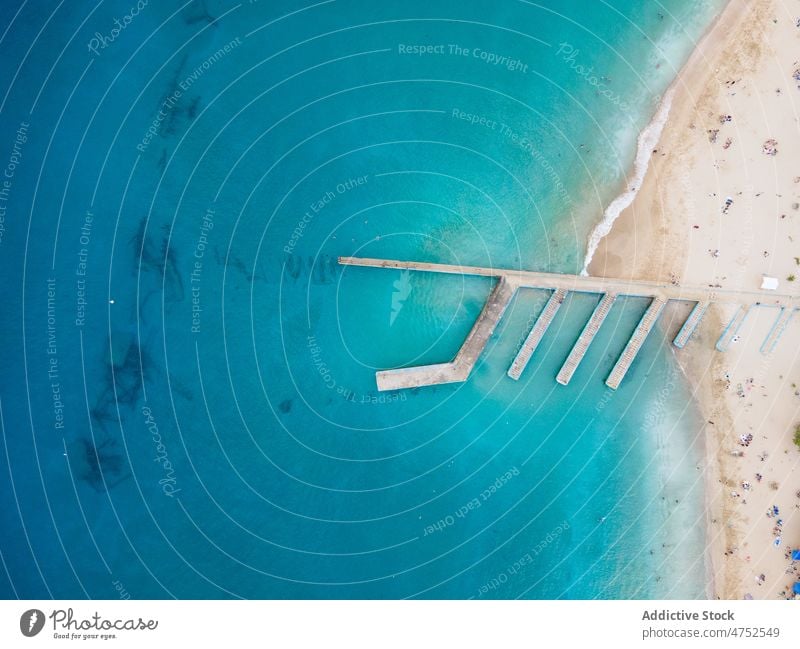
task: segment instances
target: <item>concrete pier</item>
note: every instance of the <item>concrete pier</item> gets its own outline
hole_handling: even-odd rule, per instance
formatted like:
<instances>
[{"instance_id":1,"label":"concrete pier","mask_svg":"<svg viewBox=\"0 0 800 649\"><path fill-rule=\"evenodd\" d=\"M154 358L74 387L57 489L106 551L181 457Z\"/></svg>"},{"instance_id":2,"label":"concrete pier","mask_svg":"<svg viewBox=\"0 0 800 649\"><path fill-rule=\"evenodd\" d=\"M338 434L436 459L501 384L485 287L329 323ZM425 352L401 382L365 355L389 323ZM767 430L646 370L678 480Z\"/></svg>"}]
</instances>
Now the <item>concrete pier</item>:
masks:
<instances>
[{"instance_id":1,"label":"concrete pier","mask_svg":"<svg viewBox=\"0 0 800 649\"><path fill-rule=\"evenodd\" d=\"M596 293L614 293L621 295L648 297L659 295L669 300L673 299L721 303L752 304L758 302L765 305L800 307L800 296L761 290L726 289L706 286L681 285L629 279L608 278L508 269L368 258L339 257L339 263L343 265L421 271L474 276L503 277L518 288L558 289L563 288L569 291Z\"/></svg>"},{"instance_id":2,"label":"concrete pier","mask_svg":"<svg viewBox=\"0 0 800 649\"><path fill-rule=\"evenodd\" d=\"M502 276L490 294L478 319L471 330L466 340L460 349L456 357L455 362L459 367L465 370L468 375L481 353L517 289Z\"/></svg>"},{"instance_id":3,"label":"concrete pier","mask_svg":"<svg viewBox=\"0 0 800 649\"><path fill-rule=\"evenodd\" d=\"M468 377L459 375L454 362L397 369L376 372L376 379L378 390L383 391L410 388L430 385L451 383L464 381Z\"/></svg>"},{"instance_id":4,"label":"concrete pier","mask_svg":"<svg viewBox=\"0 0 800 649\"><path fill-rule=\"evenodd\" d=\"M761 290L724 289L719 287L682 285L629 279L604 278L530 271L369 258L339 257L339 263L343 265L492 277L499 278L480 315L453 361L425 366L381 371L375 373L379 390L391 390L462 381L467 379L510 301L518 288L550 289L554 292L507 372L511 378L518 379L544 335L561 302L569 291L603 294L602 298L558 374L557 382L567 385L612 306L617 295L649 297L653 300L606 381L607 386L617 389L665 305L670 299L695 301L697 303L672 343L680 349L686 344L711 303L735 303L740 307L715 345L719 351L725 351L740 328L753 304L780 307L781 311L761 349L763 353L771 353L795 310L800 307L800 296Z\"/></svg>"},{"instance_id":5,"label":"concrete pier","mask_svg":"<svg viewBox=\"0 0 800 649\"><path fill-rule=\"evenodd\" d=\"M647 337L667 303L666 299L659 297L655 297L648 307L608 377L605 384L609 387L616 390L619 386Z\"/></svg>"},{"instance_id":6,"label":"concrete pier","mask_svg":"<svg viewBox=\"0 0 800 649\"><path fill-rule=\"evenodd\" d=\"M468 377L514 294L516 289L502 276L490 294L478 318L453 361L448 363L381 371L376 373L377 386L380 391L392 390L430 385L465 381Z\"/></svg>"},{"instance_id":7,"label":"concrete pier","mask_svg":"<svg viewBox=\"0 0 800 649\"><path fill-rule=\"evenodd\" d=\"M760 349L761 354L769 355L774 349L792 317L795 309L788 307L783 307L780 311L775 321L763 343Z\"/></svg>"},{"instance_id":8,"label":"concrete pier","mask_svg":"<svg viewBox=\"0 0 800 649\"><path fill-rule=\"evenodd\" d=\"M611 309L616 298L615 293L606 293L600 301L576 342L556 378L557 382L563 385L568 384L597 332Z\"/></svg>"},{"instance_id":9,"label":"concrete pier","mask_svg":"<svg viewBox=\"0 0 800 649\"><path fill-rule=\"evenodd\" d=\"M673 344L681 350L689 340L702 319L710 303L709 301L698 301L673 341Z\"/></svg>"},{"instance_id":10,"label":"concrete pier","mask_svg":"<svg viewBox=\"0 0 800 649\"><path fill-rule=\"evenodd\" d=\"M558 289L553 292L512 363L507 373L510 378L518 380L525 368L567 295L566 289Z\"/></svg>"},{"instance_id":11,"label":"concrete pier","mask_svg":"<svg viewBox=\"0 0 800 649\"><path fill-rule=\"evenodd\" d=\"M744 322L750 310L750 305L745 306L740 306L718 340L715 346L717 350L723 352L727 350L732 340L736 335Z\"/></svg>"}]
</instances>

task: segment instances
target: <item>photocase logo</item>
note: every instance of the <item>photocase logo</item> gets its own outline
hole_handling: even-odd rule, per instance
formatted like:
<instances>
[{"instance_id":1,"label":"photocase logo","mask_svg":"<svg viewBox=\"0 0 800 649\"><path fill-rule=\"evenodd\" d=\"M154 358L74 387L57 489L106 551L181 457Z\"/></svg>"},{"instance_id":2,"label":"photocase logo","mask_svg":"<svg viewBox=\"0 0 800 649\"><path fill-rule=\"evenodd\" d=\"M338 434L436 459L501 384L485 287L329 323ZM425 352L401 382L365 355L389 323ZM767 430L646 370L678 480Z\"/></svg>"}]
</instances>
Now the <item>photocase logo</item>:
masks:
<instances>
[{"instance_id":1,"label":"photocase logo","mask_svg":"<svg viewBox=\"0 0 800 649\"><path fill-rule=\"evenodd\" d=\"M27 637L32 637L37 635L42 629L45 623L45 615L41 610L35 609L30 609L22 614L20 620L20 629L23 635Z\"/></svg>"},{"instance_id":2,"label":"photocase logo","mask_svg":"<svg viewBox=\"0 0 800 649\"><path fill-rule=\"evenodd\" d=\"M406 270L401 272L400 278L393 282L394 290L392 294L390 321L390 326L392 326L410 293L411 292L410 271Z\"/></svg>"}]
</instances>

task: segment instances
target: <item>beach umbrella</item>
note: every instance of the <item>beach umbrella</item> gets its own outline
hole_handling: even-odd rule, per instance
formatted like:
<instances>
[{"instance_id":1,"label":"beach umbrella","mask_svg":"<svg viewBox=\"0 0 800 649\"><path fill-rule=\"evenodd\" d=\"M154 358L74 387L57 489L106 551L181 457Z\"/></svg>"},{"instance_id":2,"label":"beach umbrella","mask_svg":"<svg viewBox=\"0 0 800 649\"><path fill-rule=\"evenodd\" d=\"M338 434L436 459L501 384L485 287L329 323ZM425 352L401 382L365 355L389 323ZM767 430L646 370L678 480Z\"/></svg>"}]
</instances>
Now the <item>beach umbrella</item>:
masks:
<instances>
[{"instance_id":1,"label":"beach umbrella","mask_svg":"<svg viewBox=\"0 0 800 649\"><path fill-rule=\"evenodd\" d=\"M791 557L793 561L797 561L800 560L800 549L796 549L792 551Z\"/></svg>"},{"instance_id":2,"label":"beach umbrella","mask_svg":"<svg viewBox=\"0 0 800 649\"><path fill-rule=\"evenodd\" d=\"M800 582L796 582L793 587L793 590L794 594L800 594Z\"/></svg>"}]
</instances>

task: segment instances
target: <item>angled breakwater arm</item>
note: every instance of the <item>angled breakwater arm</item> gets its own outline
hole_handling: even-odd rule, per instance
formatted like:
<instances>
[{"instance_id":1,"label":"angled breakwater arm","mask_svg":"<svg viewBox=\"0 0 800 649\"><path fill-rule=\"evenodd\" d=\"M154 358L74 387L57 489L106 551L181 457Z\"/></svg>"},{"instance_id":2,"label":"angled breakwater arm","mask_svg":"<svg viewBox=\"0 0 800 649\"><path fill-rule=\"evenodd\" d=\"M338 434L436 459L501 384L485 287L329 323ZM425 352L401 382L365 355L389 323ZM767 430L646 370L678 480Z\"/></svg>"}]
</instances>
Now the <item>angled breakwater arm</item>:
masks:
<instances>
[{"instance_id":1,"label":"angled breakwater arm","mask_svg":"<svg viewBox=\"0 0 800 649\"><path fill-rule=\"evenodd\" d=\"M381 391L465 381L469 375L511 300L517 288L501 276L490 294L478 318L453 361L447 363L380 371L376 373L377 387Z\"/></svg>"}]
</instances>

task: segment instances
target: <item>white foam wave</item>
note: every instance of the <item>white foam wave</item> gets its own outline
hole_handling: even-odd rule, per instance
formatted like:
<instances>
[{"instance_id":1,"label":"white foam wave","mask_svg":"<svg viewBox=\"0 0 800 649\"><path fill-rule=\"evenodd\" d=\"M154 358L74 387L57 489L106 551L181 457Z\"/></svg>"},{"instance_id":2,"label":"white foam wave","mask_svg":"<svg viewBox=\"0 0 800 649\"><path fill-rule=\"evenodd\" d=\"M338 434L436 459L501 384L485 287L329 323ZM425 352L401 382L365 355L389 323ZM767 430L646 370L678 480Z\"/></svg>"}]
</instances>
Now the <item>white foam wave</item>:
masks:
<instances>
[{"instance_id":1,"label":"white foam wave","mask_svg":"<svg viewBox=\"0 0 800 649\"><path fill-rule=\"evenodd\" d=\"M637 151L634 163L633 171L626 184L626 189L615 198L607 207L600 222L595 226L589 238L584 264L581 275L588 275L587 269L602 239L609 234L615 221L624 210L631 205L638 192L647 172L654 150L660 138L670 112L675 87L670 87L664 95L652 120L640 133L637 142Z\"/></svg>"}]
</instances>

